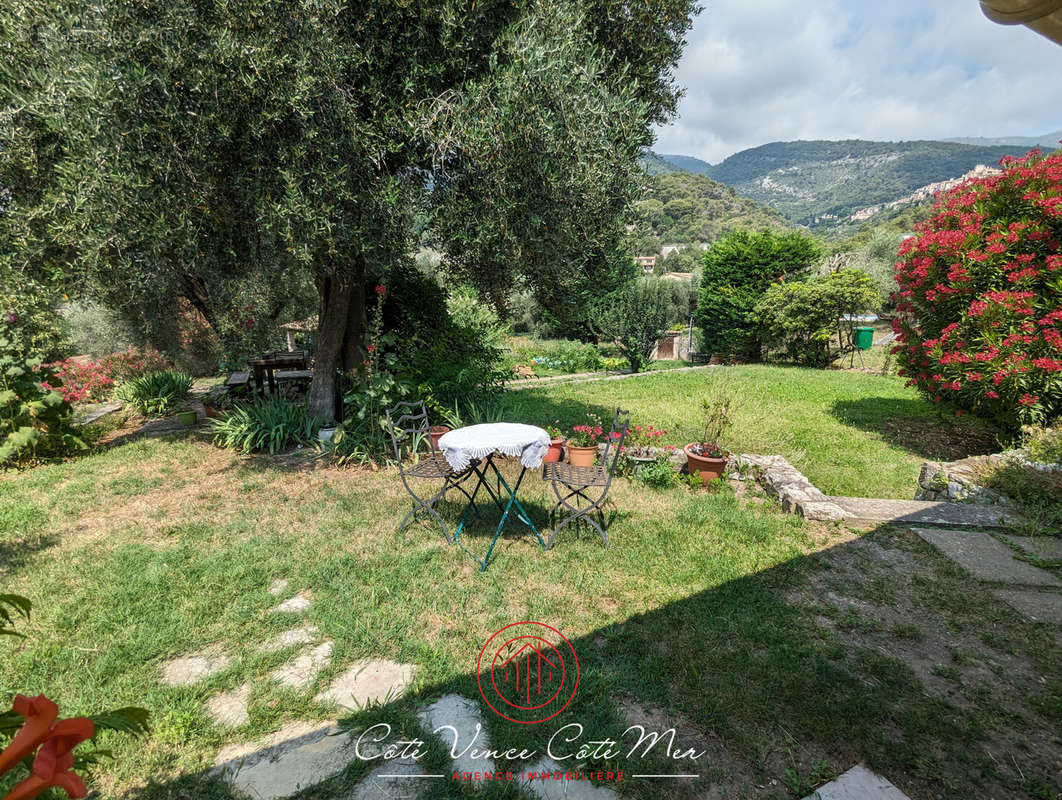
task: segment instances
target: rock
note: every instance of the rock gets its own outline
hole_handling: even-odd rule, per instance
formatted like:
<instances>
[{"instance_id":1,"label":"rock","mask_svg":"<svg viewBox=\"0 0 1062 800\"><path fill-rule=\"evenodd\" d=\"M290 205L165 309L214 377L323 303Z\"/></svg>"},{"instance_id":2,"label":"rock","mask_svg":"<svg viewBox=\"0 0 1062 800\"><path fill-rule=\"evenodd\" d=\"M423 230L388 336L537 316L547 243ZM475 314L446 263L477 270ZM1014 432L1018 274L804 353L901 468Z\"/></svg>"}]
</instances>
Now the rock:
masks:
<instances>
[{"instance_id":1,"label":"rock","mask_svg":"<svg viewBox=\"0 0 1062 800\"><path fill-rule=\"evenodd\" d=\"M215 760L215 773L223 776L235 790L257 800L281 800L340 773L356 757L354 737L346 733L342 733L335 722L294 722L286 725L274 734L252 743L230 745L222 748Z\"/></svg>"},{"instance_id":2,"label":"rock","mask_svg":"<svg viewBox=\"0 0 1062 800\"><path fill-rule=\"evenodd\" d=\"M173 686L187 686L198 682L207 677L223 670L231 663L231 659L225 655L212 656L204 655L194 655L173 660L164 665L162 669L162 683Z\"/></svg>"},{"instance_id":3,"label":"rock","mask_svg":"<svg viewBox=\"0 0 1062 800\"><path fill-rule=\"evenodd\" d=\"M312 643L317 638L318 630L316 626L309 625L281 632L275 638L259 647L260 652L275 652L292 646Z\"/></svg>"},{"instance_id":4,"label":"rock","mask_svg":"<svg viewBox=\"0 0 1062 800\"><path fill-rule=\"evenodd\" d=\"M363 778L346 800L414 800L419 795L422 781L418 780L418 776L424 776L424 772L417 762L408 757L382 763Z\"/></svg>"},{"instance_id":5,"label":"rock","mask_svg":"<svg viewBox=\"0 0 1062 800\"><path fill-rule=\"evenodd\" d=\"M521 783L529 792L542 800L612 800L617 797L616 792L608 786L595 785L585 780L566 780L562 777L558 779L556 775L576 771L571 765L564 767L548 757L545 757L526 769L526 773L545 773L548 777L522 780Z\"/></svg>"},{"instance_id":6,"label":"rock","mask_svg":"<svg viewBox=\"0 0 1062 800\"><path fill-rule=\"evenodd\" d=\"M427 731L438 738L453 752L456 734L458 754L453 759L453 770L460 772L494 771L493 759L483 757L473 758L473 750L487 750L490 746L489 736L482 723L482 716L475 702L455 694L448 694L418 711L418 717Z\"/></svg>"},{"instance_id":7,"label":"rock","mask_svg":"<svg viewBox=\"0 0 1062 800\"><path fill-rule=\"evenodd\" d=\"M289 581L285 579L278 579L273 580L270 584L268 590L271 595L278 596L286 592L289 586Z\"/></svg>"},{"instance_id":8,"label":"rock","mask_svg":"<svg viewBox=\"0 0 1062 800\"><path fill-rule=\"evenodd\" d=\"M218 725L234 727L247 724L249 720L247 705L250 692L250 684L244 684L234 691L220 694L210 699L207 703L208 712Z\"/></svg>"},{"instance_id":9,"label":"rock","mask_svg":"<svg viewBox=\"0 0 1062 800\"><path fill-rule=\"evenodd\" d=\"M331 641L327 641L310 650L305 650L289 662L272 673L271 678L288 687L300 689L312 684L318 673L328 664L334 646Z\"/></svg>"},{"instance_id":10,"label":"rock","mask_svg":"<svg viewBox=\"0 0 1062 800\"><path fill-rule=\"evenodd\" d=\"M305 592L296 595L281 603L272 610L273 613L298 613L303 612L309 609L311 605L311 597Z\"/></svg>"},{"instance_id":11,"label":"rock","mask_svg":"<svg viewBox=\"0 0 1062 800\"><path fill-rule=\"evenodd\" d=\"M385 660L363 660L355 663L342 674L336 678L328 688L315 697L315 702L326 703L333 703L343 709L350 710L358 710L374 704L384 704L403 694L411 682L413 675L413 666Z\"/></svg>"},{"instance_id":12,"label":"rock","mask_svg":"<svg viewBox=\"0 0 1062 800\"><path fill-rule=\"evenodd\" d=\"M844 773L835 780L826 784L808 796L803 800L911 800L887 780L861 765L857 765Z\"/></svg>"},{"instance_id":13,"label":"rock","mask_svg":"<svg viewBox=\"0 0 1062 800\"><path fill-rule=\"evenodd\" d=\"M977 579L989 582L1047 586L1062 586L1062 581L1045 571L1015 558L1009 547L986 533L963 531L914 528L914 532Z\"/></svg>"}]
</instances>

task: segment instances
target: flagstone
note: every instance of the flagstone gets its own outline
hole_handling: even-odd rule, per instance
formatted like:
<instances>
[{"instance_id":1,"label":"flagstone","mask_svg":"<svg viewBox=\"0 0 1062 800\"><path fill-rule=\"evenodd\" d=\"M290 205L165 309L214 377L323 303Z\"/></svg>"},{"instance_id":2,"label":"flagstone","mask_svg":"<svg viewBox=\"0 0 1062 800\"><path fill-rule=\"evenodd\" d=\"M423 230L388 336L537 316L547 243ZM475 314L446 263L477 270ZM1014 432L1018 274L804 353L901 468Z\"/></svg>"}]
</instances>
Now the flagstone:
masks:
<instances>
[{"instance_id":1,"label":"flagstone","mask_svg":"<svg viewBox=\"0 0 1062 800\"><path fill-rule=\"evenodd\" d=\"M835 780L828 783L809 795L803 800L910 800L906 795L884 778L861 765L857 765L844 773Z\"/></svg>"},{"instance_id":2,"label":"flagstone","mask_svg":"<svg viewBox=\"0 0 1062 800\"><path fill-rule=\"evenodd\" d=\"M281 603L272 610L275 613L299 613L308 610L311 605L311 599L307 593L300 593Z\"/></svg>"},{"instance_id":3,"label":"flagstone","mask_svg":"<svg viewBox=\"0 0 1062 800\"><path fill-rule=\"evenodd\" d=\"M222 775L236 792L247 795L254 800L281 800L337 775L356 757L355 737L341 730L336 722L313 722L297 721L286 725L275 733L254 742L230 745L222 748L215 760L215 773Z\"/></svg>"},{"instance_id":4,"label":"flagstone","mask_svg":"<svg viewBox=\"0 0 1062 800\"><path fill-rule=\"evenodd\" d=\"M207 677L223 670L231 663L231 659L226 655L211 656L207 655L193 655L172 660L162 667L162 683L173 686L187 686L198 682Z\"/></svg>"},{"instance_id":5,"label":"flagstone","mask_svg":"<svg viewBox=\"0 0 1062 800\"><path fill-rule=\"evenodd\" d=\"M314 699L319 703L333 703L346 710L357 710L373 704L382 704L402 695L411 683L414 669L412 665L374 659L358 661L335 679L329 687Z\"/></svg>"},{"instance_id":6,"label":"flagstone","mask_svg":"<svg viewBox=\"0 0 1062 800\"><path fill-rule=\"evenodd\" d=\"M1033 621L1052 623L1062 626L1062 595L1054 592L1014 589L996 589L993 593L1020 613Z\"/></svg>"},{"instance_id":7,"label":"flagstone","mask_svg":"<svg viewBox=\"0 0 1062 800\"><path fill-rule=\"evenodd\" d=\"M318 630L316 626L308 625L284 631L268 642L260 646L259 650L263 652L275 652L296 645L310 644L317 638Z\"/></svg>"},{"instance_id":8,"label":"flagstone","mask_svg":"<svg viewBox=\"0 0 1062 800\"><path fill-rule=\"evenodd\" d=\"M271 595L278 596L283 594L289 589L289 580L277 578L273 580L269 586L268 590Z\"/></svg>"},{"instance_id":9,"label":"flagstone","mask_svg":"<svg viewBox=\"0 0 1062 800\"><path fill-rule=\"evenodd\" d=\"M525 778L520 782L531 793L542 800L612 800L618 796L612 787L605 785L595 785L586 780L566 780L562 777L557 778L558 773L573 772L572 766L565 767L546 756L533 765L526 768L525 773L546 773L547 777Z\"/></svg>"},{"instance_id":10,"label":"flagstone","mask_svg":"<svg viewBox=\"0 0 1062 800\"><path fill-rule=\"evenodd\" d=\"M290 688L304 688L312 683L318 674L328 663L334 646L331 641L327 641L312 649L304 650L289 662L273 672L271 678Z\"/></svg>"},{"instance_id":11,"label":"flagstone","mask_svg":"<svg viewBox=\"0 0 1062 800\"><path fill-rule=\"evenodd\" d=\"M423 788L425 772L417 762L409 757L385 762L373 770L360 781L347 800L415 800Z\"/></svg>"},{"instance_id":12,"label":"flagstone","mask_svg":"<svg viewBox=\"0 0 1062 800\"><path fill-rule=\"evenodd\" d=\"M460 772L481 772L494 770L493 760L485 757L473 757L472 750L486 750L490 748L490 739L483 723L483 717L477 704L473 701L455 694L449 694L418 710L418 717L428 732L441 740L451 752L454 770ZM455 734L457 739L456 756L454 756Z\"/></svg>"},{"instance_id":13,"label":"flagstone","mask_svg":"<svg viewBox=\"0 0 1062 800\"><path fill-rule=\"evenodd\" d=\"M1050 573L1018 559L1010 548L987 533L949 530L915 528L914 532L977 579L990 582L1050 586L1062 586L1062 582Z\"/></svg>"},{"instance_id":14,"label":"flagstone","mask_svg":"<svg viewBox=\"0 0 1062 800\"><path fill-rule=\"evenodd\" d=\"M250 684L244 684L235 690L217 695L207 702L207 709L218 725L236 727L250 722L247 708L250 691Z\"/></svg>"}]
</instances>

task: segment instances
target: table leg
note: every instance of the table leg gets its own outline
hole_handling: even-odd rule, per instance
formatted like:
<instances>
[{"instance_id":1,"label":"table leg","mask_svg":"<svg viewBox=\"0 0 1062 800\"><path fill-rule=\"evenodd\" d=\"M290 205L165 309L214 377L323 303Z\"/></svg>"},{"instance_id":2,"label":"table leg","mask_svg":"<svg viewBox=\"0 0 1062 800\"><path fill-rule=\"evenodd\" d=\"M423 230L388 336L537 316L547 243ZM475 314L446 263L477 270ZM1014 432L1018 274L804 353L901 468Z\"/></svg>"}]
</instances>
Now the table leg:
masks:
<instances>
[{"instance_id":1,"label":"table leg","mask_svg":"<svg viewBox=\"0 0 1062 800\"><path fill-rule=\"evenodd\" d=\"M492 460L489 464L493 469L499 484L499 495L500 487L504 487L509 496L509 499L486 554L481 562L481 571L485 571L494 547L503 527L515 505L517 509L516 517L528 527L535 535L540 545L545 549L545 543L517 498L517 493L526 473L526 468L522 468L517 480L511 489Z\"/></svg>"},{"instance_id":2,"label":"table leg","mask_svg":"<svg viewBox=\"0 0 1062 800\"><path fill-rule=\"evenodd\" d=\"M488 456L481 464L473 464L472 469L478 479L472 493L469 504L462 514L455 532L454 541L457 541L463 528L469 510L474 507L476 497L481 486L489 494L497 507L504 512L505 509L499 497L491 487L487 478L485 465L493 466L492 456Z\"/></svg>"}]
</instances>

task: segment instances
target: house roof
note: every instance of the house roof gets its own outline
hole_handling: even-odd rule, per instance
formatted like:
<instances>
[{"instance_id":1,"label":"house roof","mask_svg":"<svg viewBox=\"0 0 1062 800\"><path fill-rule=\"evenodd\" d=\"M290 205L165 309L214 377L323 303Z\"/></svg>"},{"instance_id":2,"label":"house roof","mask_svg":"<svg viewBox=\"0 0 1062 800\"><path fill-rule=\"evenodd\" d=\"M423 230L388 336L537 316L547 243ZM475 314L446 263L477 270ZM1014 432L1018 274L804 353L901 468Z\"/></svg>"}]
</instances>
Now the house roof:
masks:
<instances>
[{"instance_id":1,"label":"house roof","mask_svg":"<svg viewBox=\"0 0 1062 800\"><path fill-rule=\"evenodd\" d=\"M1000 24L1011 25L1022 24L1059 44L1062 44L1062 0L980 0L982 11L989 19Z\"/></svg>"}]
</instances>

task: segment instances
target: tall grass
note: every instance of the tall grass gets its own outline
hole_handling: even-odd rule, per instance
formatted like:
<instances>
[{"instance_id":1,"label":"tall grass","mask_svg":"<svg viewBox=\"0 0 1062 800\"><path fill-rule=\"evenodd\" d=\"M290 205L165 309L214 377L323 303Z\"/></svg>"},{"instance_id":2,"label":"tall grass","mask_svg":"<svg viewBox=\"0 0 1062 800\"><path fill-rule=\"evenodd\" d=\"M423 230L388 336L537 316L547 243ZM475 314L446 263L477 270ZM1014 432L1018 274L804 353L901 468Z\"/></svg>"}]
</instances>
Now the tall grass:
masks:
<instances>
[{"instance_id":1,"label":"tall grass","mask_svg":"<svg viewBox=\"0 0 1062 800\"><path fill-rule=\"evenodd\" d=\"M211 421L215 444L244 453L264 451L273 454L297 445L307 445L313 442L320 423L310 415L305 405L291 403L278 395L267 399L256 399L252 403L236 405L229 414L222 418Z\"/></svg>"}]
</instances>

